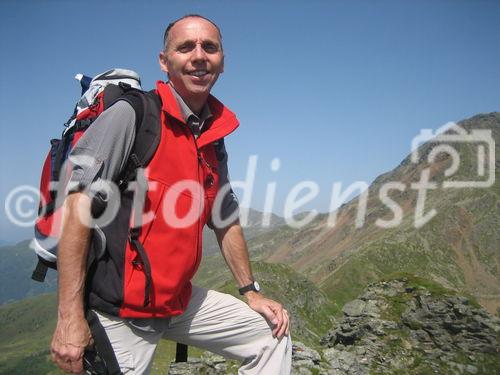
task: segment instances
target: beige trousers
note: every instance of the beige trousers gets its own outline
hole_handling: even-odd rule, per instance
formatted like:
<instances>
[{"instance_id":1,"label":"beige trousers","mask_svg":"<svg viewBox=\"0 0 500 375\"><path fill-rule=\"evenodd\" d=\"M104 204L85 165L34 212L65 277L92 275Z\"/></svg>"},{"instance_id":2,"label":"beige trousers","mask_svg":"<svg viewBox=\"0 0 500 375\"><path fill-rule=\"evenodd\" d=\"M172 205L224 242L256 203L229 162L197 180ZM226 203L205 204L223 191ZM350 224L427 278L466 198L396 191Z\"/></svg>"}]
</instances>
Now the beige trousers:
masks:
<instances>
[{"instance_id":1,"label":"beige trousers","mask_svg":"<svg viewBox=\"0 0 500 375\"><path fill-rule=\"evenodd\" d=\"M188 308L182 315L166 319L141 319L132 322L97 312L100 321L107 333L122 371L126 375L149 374L155 350L160 339L164 338L204 349L231 359L243 362L238 373L242 375L289 375L291 371L291 362L292 344L290 336L285 336L280 340L273 337L271 327L262 316L248 307L246 303L230 295L193 286L193 292Z\"/></svg>"}]
</instances>

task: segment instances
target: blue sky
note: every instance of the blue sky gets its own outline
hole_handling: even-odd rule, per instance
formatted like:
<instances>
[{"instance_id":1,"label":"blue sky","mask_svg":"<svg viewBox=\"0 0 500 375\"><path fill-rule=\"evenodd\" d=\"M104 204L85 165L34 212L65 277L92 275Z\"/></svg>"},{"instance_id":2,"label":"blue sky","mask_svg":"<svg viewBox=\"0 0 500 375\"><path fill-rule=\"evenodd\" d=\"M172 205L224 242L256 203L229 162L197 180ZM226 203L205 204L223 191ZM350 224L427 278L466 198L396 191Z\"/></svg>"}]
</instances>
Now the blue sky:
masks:
<instances>
[{"instance_id":1,"label":"blue sky","mask_svg":"<svg viewBox=\"0 0 500 375\"><path fill-rule=\"evenodd\" d=\"M359 180L369 182L380 174L395 167L410 151L410 141L423 128L436 128L450 121L458 121L478 113L500 110L500 1L435 0L419 1L166 1L5 1L0 2L0 120L1 124L0 155L2 174L0 196L3 203L9 191L20 185L38 186L39 172L50 138L58 137L79 95L78 83L72 78L79 72L93 75L114 67L130 68L140 73L145 88L152 88L156 80L165 78L156 63L164 29L169 22L187 13L200 13L214 20L222 28L226 67L212 93L238 114L242 126L227 141L230 158L230 172L233 180L244 179L249 155L259 155L252 207L262 210L266 183L277 181L277 194L274 211L281 215L286 194L301 180L313 180L320 186L320 194L306 208L324 211L328 209L332 184L339 181L347 185ZM21 229L9 224L3 209L0 213L0 239L12 241L25 238L31 233L28 228ZM270 170L271 159L281 159L281 167L276 173ZM23 202L24 208L29 209L29 202Z\"/></svg>"}]
</instances>

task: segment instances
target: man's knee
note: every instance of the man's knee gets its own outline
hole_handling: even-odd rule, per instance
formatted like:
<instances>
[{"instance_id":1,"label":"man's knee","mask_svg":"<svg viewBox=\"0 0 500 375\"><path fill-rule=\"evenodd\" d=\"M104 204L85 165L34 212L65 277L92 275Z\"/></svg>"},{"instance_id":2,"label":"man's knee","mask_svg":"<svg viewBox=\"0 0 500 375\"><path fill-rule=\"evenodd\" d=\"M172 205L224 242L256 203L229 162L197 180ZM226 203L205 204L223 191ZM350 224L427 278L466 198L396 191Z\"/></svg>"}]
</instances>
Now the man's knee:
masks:
<instances>
[{"instance_id":1,"label":"man's knee","mask_svg":"<svg viewBox=\"0 0 500 375\"><path fill-rule=\"evenodd\" d=\"M291 355L292 345L292 340L290 335L285 335L279 338L277 338L272 335L272 331L268 328L265 332L260 339L256 340L252 343L252 351L254 355L259 356L266 352L271 353L276 353L270 355L284 356Z\"/></svg>"}]
</instances>

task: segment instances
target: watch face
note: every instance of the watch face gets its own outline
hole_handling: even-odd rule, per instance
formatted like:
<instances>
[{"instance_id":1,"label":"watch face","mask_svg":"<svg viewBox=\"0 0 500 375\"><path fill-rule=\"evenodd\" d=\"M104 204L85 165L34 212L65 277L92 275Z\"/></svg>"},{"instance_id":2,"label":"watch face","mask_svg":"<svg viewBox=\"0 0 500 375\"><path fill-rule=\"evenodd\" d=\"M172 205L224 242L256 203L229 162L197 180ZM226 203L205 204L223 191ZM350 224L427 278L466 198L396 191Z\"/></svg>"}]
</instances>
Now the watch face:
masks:
<instances>
[{"instance_id":1,"label":"watch face","mask_svg":"<svg viewBox=\"0 0 500 375\"><path fill-rule=\"evenodd\" d=\"M254 287L257 292L261 291L260 290L260 286L258 282L256 281L254 281Z\"/></svg>"}]
</instances>

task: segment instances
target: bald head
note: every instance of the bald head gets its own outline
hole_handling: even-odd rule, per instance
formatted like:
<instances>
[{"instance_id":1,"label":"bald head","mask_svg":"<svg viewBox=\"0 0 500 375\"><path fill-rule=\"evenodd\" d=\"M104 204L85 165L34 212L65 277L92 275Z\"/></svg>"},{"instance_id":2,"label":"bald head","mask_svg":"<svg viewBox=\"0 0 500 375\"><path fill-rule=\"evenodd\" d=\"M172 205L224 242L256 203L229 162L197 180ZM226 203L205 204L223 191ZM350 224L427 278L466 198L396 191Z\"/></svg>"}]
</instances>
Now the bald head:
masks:
<instances>
[{"instance_id":1,"label":"bald head","mask_svg":"<svg viewBox=\"0 0 500 375\"><path fill-rule=\"evenodd\" d=\"M218 34L221 47L222 47L222 37L221 32L219 28L214 22L207 18L203 16L196 14L188 14L170 23L167 27L164 33L163 44L165 52L168 48L171 37L172 31L175 25L181 21L185 20L189 18L199 18L204 20L210 23L216 29Z\"/></svg>"},{"instance_id":2,"label":"bald head","mask_svg":"<svg viewBox=\"0 0 500 375\"><path fill-rule=\"evenodd\" d=\"M211 89L224 69L224 54L222 49L219 29L210 21L198 16L187 16L173 23L166 31L166 45L164 49L159 55L159 63L161 70L167 74L170 86L176 90L190 108L196 113L200 111L210 94Z\"/></svg>"}]
</instances>

